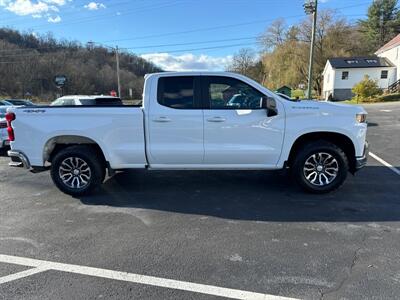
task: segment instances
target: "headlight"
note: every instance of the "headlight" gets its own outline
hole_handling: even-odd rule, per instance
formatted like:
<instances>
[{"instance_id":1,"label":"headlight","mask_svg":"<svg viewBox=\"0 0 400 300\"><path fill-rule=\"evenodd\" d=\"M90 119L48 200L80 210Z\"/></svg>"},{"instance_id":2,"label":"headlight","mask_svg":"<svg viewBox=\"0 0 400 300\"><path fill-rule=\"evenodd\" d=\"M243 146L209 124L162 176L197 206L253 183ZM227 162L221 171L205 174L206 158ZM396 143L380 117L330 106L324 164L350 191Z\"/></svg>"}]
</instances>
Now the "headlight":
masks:
<instances>
[{"instance_id":1,"label":"headlight","mask_svg":"<svg viewBox=\"0 0 400 300\"><path fill-rule=\"evenodd\" d=\"M357 114L356 117L356 121L359 123L366 123L367 115L365 114Z\"/></svg>"}]
</instances>

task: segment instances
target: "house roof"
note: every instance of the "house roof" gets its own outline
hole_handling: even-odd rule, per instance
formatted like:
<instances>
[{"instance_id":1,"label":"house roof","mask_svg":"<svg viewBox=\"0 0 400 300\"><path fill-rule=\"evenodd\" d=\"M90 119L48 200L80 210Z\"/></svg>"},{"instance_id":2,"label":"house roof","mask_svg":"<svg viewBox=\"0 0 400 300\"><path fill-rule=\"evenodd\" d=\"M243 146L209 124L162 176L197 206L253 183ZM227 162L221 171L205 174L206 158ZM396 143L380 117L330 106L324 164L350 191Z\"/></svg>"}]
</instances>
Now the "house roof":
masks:
<instances>
[{"instance_id":1,"label":"house roof","mask_svg":"<svg viewBox=\"0 0 400 300\"><path fill-rule=\"evenodd\" d=\"M291 88L286 85L284 85L280 87L276 90L284 89L287 88L285 89L290 89L291 91Z\"/></svg>"},{"instance_id":2,"label":"house roof","mask_svg":"<svg viewBox=\"0 0 400 300\"><path fill-rule=\"evenodd\" d=\"M338 69L357 68L390 67L394 67L394 65L388 60L386 58L374 56L370 56L366 57L352 57L332 58L328 59L332 67L333 68Z\"/></svg>"},{"instance_id":3,"label":"house roof","mask_svg":"<svg viewBox=\"0 0 400 300\"><path fill-rule=\"evenodd\" d=\"M400 34L398 34L398 35L383 46L378 50L374 53L377 55L389 50L395 47L400 46Z\"/></svg>"}]
</instances>

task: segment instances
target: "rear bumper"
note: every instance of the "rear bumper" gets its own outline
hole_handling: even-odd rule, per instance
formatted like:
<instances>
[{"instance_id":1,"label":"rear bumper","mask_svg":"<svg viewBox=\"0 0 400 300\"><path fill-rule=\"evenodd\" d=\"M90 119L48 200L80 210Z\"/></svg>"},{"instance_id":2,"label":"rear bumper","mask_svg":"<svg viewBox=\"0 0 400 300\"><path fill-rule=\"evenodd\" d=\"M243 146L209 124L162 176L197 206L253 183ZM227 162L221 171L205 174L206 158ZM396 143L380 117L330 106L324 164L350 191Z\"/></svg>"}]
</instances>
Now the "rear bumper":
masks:
<instances>
[{"instance_id":1,"label":"rear bumper","mask_svg":"<svg viewBox=\"0 0 400 300\"><path fill-rule=\"evenodd\" d=\"M10 166L15 167L22 167L29 170L29 169L33 168L31 166L28 158L23 152L14 150L10 150L9 152L8 150L8 156L12 158L12 162L9 163ZM17 161L14 161L13 157L17 159Z\"/></svg>"},{"instance_id":2,"label":"rear bumper","mask_svg":"<svg viewBox=\"0 0 400 300\"><path fill-rule=\"evenodd\" d=\"M355 168L357 172L359 170L366 166L368 160L369 152L369 144L366 140L364 150L364 154L360 157L356 157L356 163Z\"/></svg>"}]
</instances>

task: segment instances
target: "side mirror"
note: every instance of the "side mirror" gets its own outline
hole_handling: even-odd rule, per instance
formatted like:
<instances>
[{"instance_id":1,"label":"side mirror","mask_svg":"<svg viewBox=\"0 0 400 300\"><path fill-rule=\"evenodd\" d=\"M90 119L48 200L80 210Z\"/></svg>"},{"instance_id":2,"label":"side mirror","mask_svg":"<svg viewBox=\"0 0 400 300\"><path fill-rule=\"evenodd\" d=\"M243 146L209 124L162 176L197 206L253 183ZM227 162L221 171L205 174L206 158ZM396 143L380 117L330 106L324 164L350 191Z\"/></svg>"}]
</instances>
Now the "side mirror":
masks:
<instances>
[{"instance_id":1,"label":"side mirror","mask_svg":"<svg viewBox=\"0 0 400 300\"><path fill-rule=\"evenodd\" d=\"M266 97L262 97L261 102L261 107L267 110L267 116L270 117L278 115L277 105L276 104L276 100L271 97L264 96Z\"/></svg>"}]
</instances>

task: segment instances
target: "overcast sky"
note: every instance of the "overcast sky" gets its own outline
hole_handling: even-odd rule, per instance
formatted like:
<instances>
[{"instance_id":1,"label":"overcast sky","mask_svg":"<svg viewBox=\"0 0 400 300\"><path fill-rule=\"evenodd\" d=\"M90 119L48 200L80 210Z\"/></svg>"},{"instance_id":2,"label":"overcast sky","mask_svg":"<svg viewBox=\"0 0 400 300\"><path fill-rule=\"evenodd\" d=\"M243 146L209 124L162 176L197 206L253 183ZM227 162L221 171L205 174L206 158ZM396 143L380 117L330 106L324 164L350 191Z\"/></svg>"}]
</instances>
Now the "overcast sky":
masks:
<instances>
[{"instance_id":1,"label":"overcast sky","mask_svg":"<svg viewBox=\"0 0 400 300\"><path fill-rule=\"evenodd\" d=\"M91 41L124 48L152 61L166 70L223 70L235 52L244 47L257 48L256 38L275 18L284 18L289 25L297 22L306 16L303 11L303 0L113 0L100 0L96 2L80 0L0 0L0 25L40 34L51 32L58 38L77 40L83 43ZM334 9L351 20L355 20L365 15L367 8L372 1L360 0L320 0L320 9Z\"/></svg>"}]
</instances>

